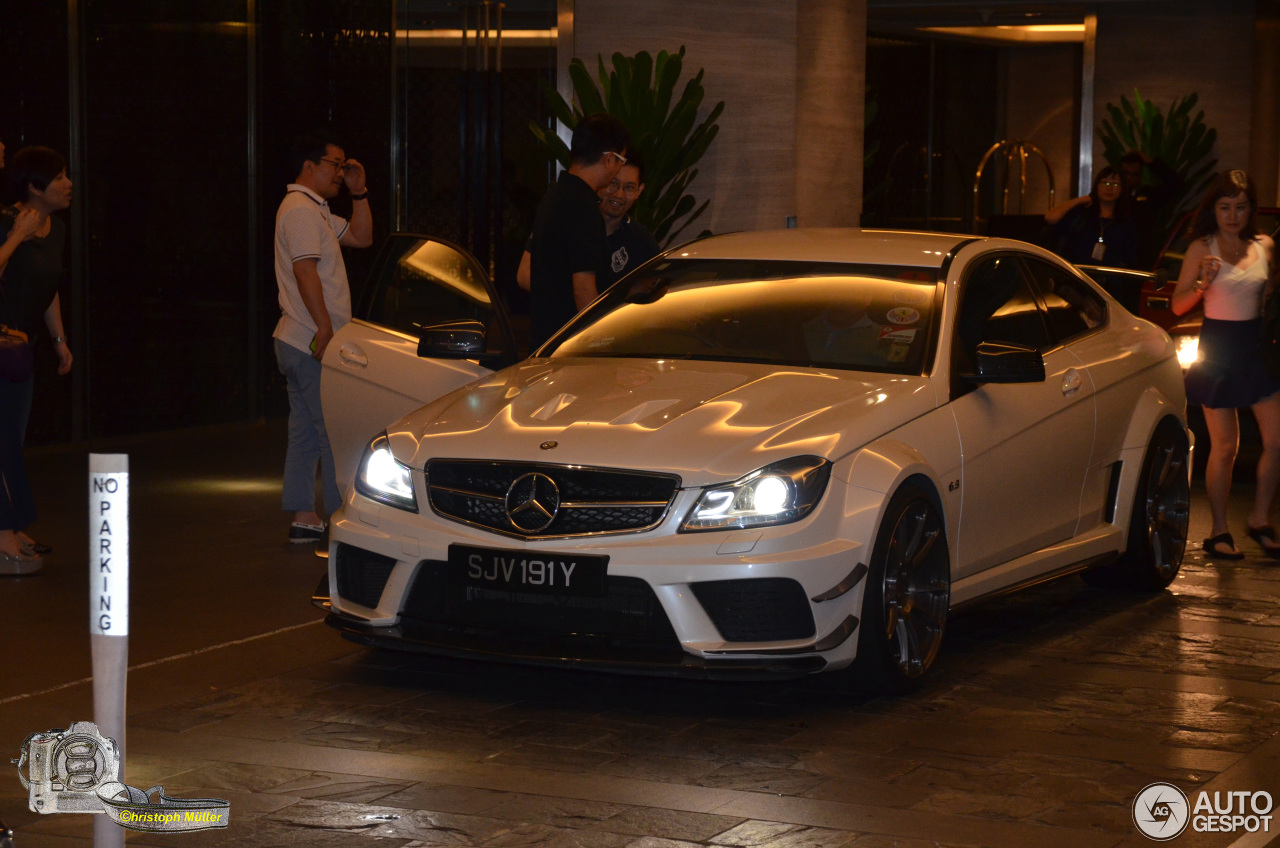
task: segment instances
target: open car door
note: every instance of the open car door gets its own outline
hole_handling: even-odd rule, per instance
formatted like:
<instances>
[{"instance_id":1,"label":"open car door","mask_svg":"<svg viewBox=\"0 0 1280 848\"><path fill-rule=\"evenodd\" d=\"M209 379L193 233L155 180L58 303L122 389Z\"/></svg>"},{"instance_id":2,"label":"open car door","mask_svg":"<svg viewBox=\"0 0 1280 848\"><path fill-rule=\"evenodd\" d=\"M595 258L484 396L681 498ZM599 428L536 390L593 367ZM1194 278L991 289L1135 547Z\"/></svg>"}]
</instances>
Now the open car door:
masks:
<instances>
[{"instance_id":1,"label":"open car door","mask_svg":"<svg viewBox=\"0 0 1280 848\"><path fill-rule=\"evenodd\" d=\"M424 236L398 233L389 236L362 291L354 301L354 320L337 332L323 358L321 393L326 427L334 455L338 485L345 493L367 442L394 421L431 400L516 361L516 348L506 312L486 271L468 252L454 245ZM419 355L421 337L428 328L461 323L484 327L485 351L468 353L472 358Z\"/></svg>"}]
</instances>

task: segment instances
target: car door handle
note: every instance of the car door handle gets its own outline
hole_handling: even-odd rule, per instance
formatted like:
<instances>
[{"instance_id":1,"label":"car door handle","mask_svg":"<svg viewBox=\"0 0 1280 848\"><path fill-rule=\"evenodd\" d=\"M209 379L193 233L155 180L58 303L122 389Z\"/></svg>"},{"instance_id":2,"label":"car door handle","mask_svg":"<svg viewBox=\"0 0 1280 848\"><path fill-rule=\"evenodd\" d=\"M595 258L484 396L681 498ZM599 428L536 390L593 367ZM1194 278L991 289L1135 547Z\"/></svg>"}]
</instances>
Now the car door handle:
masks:
<instances>
[{"instance_id":1,"label":"car door handle","mask_svg":"<svg viewBox=\"0 0 1280 848\"><path fill-rule=\"evenodd\" d=\"M1079 390L1083 384L1082 376L1074 369L1068 369L1063 379L1062 386L1062 392L1064 396L1070 396Z\"/></svg>"},{"instance_id":2,"label":"car door handle","mask_svg":"<svg viewBox=\"0 0 1280 848\"><path fill-rule=\"evenodd\" d=\"M351 344L343 344L339 350L339 356L344 363L359 367L366 367L368 364L368 357L359 347Z\"/></svg>"}]
</instances>

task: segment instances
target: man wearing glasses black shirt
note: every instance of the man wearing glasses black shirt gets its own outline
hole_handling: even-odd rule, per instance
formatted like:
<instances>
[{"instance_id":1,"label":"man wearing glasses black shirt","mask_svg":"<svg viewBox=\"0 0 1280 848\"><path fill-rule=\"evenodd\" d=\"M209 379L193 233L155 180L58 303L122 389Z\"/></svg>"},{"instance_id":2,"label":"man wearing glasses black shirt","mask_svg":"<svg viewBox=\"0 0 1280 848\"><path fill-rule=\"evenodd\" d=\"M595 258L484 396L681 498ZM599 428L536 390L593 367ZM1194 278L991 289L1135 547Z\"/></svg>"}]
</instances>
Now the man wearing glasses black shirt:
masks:
<instances>
[{"instance_id":1,"label":"man wearing glasses black shirt","mask_svg":"<svg viewBox=\"0 0 1280 848\"><path fill-rule=\"evenodd\" d=\"M628 131L618 118L599 112L582 119L574 130L571 146L571 165L540 201L530 242L531 344L535 349L597 297L597 274L605 260L605 225L599 209L599 191L610 184L627 161Z\"/></svg>"},{"instance_id":2,"label":"man wearing glasses black shirt","mask_svg":"<svg viewBox=\"0 0 1280 848\"><path fill-rule=\"evenodd\" d=\"M638 267L660 252L659 245L646 228L629 217L630 210L644 189L644 165L638 151L633 151L614 179L600 191L600 211L605 222L606 236L606 252L605 263L597 280L598 289L603 292L632 270Z\"/></svg>"}]
</instances>

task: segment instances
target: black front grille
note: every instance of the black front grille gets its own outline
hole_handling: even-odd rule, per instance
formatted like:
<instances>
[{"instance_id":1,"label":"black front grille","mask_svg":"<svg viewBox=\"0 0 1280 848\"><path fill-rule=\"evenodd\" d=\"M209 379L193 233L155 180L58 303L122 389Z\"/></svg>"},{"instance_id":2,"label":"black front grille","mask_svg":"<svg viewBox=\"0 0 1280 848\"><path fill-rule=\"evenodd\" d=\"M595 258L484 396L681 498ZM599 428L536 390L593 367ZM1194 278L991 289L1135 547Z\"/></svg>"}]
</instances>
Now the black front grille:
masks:
<instances>
[{"instance_id":1,"label":"black front grille","mask_svg":"<svg viewBox=\"0 0 1280 848\"><path fill-rule=\"evenodd\" d=\"M457 460L436 460L427 464L426 471L431 506L439 515L523 538L544 538L648 530L662 520L680 483L678 477L644 472L581 468L529 463L503 463ZM518 479L532 473L544 475L555 484L558 506L554 519L547 526L536 529L522 528L513 523L507 512L507 493Z\"/></svg>"},{"instance_id":2,"label":"black front grille","mask_svg":"<svg viewBox=\"0 0 1280 848\"><path fill-rule=\"evenodd\" d=\"M479 637L500 637L515 651L521 643L564 645L572 653L575 646L592 648L631 648L682 653L678 639L658 599L646 582L638 578L607 576L604 597L567 597L500 591L470 586L452 578L448 562L427 560L420 563L401 614L407 625L471 633Z\"/></svg>"},{"instance_id":3,"label":"black front grille","mask_svg":"<svg viewBox=\"0 0 1280 848\"><path fill-rule=\"evenodd\" d=\"M339 597L370 608L376 607L396 562L393 558L384 556L339 542L334 553Z\"/></svg>"},{"instance_id":4,"label":"black front grille","mask_svg":"<svg viewBox=\"0 0 1280 848\"><path fill-rule=\"evenodd\" d=\"M801 585L791 578L762 578L735 580L697 582L690 585L694 594L726 641L735 642L779 641L812 638L816 631L808 599Z\"/></svg>"}]
</instances>

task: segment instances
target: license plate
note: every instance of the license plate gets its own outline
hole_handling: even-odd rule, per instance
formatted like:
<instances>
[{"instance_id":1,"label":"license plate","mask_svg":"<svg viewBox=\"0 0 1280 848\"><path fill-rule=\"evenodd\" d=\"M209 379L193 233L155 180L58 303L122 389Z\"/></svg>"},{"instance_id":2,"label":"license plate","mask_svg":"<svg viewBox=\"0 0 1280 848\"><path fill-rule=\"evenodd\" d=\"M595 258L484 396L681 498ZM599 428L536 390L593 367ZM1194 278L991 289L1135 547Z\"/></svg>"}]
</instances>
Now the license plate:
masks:
<instances>
[{"instance_id":1,"label":"license plate","mask_svg":"<svg viewBox=\"0 0 1280 848\"><path fill-rule=\"evenodd\" d=\"M604 597L608 557L551 552L520 551L449 545L449 561L453 573L466 585L504 591L551 595Z\"/></svg>"}]
</instances>

